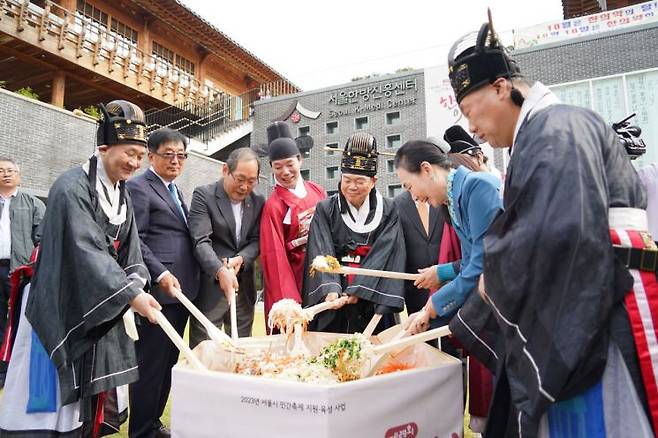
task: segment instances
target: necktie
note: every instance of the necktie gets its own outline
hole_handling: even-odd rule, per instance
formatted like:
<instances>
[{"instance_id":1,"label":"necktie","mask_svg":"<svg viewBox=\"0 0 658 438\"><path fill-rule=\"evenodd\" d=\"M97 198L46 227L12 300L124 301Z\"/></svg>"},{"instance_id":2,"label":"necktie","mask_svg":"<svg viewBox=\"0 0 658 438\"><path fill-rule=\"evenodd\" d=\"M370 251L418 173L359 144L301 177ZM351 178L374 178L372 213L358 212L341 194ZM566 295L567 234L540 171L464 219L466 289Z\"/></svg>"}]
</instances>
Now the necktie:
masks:
<instances>
[{"instance_id":1,"label":"necktie","mask_svg":"<svg viewBox=\"0 0 658 438\"><path fill-rule=\"evenodd\" d=\"M429 235L429 210L428 206L426 202L418 202L417 200L416 204L421 222L425 231L425 235Z\"/></svg>"},{"instance_id":2,"label":"necktie","mask_svg":"<svg viewBox=\"0 0 658 438\"><path fill-rule=\"evenodd\" d=\"M176 188L173 182L172 182L168 184L168 189L172 198L178 209L180 213L182 218L186 221L185 218L185 214L177 194Z\"/></svg>"}]
</instances>

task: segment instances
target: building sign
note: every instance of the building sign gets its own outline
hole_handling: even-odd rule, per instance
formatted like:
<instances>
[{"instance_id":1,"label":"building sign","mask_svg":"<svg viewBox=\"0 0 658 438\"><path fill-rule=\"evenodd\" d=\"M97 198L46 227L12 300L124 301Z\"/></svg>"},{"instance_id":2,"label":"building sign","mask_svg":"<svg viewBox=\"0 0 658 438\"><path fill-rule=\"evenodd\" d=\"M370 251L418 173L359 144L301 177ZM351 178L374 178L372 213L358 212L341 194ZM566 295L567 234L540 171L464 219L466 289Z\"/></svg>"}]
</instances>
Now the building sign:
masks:
<instances>
[{"instance_id":1,"label":"building sign","mask_svg":"<svg viewBox=\"0 0 658 438\"><path fill-rule=\"evenodd\" d=\"M627 28L632 26L654 22L658 22L658 1L651 1L613 10L567 20L550 22L514 31L514 49L522 49L557 42L576 37L587 36L609 31Z\"/></svg>"},{"instance_id":2,"label":"building sign","mask_svg":"<svg viewBox=\"0 0 658 438\"><path fill-rule=\"evenodd\" d=\"M302 115L313 120L317 119L320 116L321 112L314 111L310 110L305 107L296 99L282 114L270 121L272 122L277 121L284 121L289 120L294 123L300 123Z\"/></svg>"},{"instance_id":3,"label":"building sign","mask_svg":"<svg viewBox=\"0 0 658 438\"><path fill-rule=\"evenodd\" d=\"M329 118L335 118L351 114L358 114L413 105L417 103L417 78L409 78L352 88L336 91L330 94L328 104L335 105L334 109L329 109Z\"/></svg>"}]
</instances>

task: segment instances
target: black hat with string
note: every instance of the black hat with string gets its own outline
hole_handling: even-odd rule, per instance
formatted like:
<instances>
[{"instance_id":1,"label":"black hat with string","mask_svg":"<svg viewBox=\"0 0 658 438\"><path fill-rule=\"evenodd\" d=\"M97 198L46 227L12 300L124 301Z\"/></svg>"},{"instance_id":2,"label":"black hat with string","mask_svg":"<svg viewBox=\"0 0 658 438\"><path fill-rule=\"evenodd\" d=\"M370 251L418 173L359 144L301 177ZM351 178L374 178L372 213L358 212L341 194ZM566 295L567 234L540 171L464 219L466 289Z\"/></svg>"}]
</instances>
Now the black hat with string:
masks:
<instances>
[{"instance_id":1,"label":"black hat with string","mask_svg":"<svg viewBox=\"0 0 658 438\"><path fill-rule=\"evenodd\" d=\"M483 24L478 33L472 32L464 36L454 43L448 55L449 78L458 102L462 101L465 96L485 85L493 83L497 78L505 78L510 79L522 76L518 65L509 55L507 50L499 39L494 30L490 11L488 11L488 22ZM513 87L512 92L512 100L520 107L523 102L523 95Z\"/></svg>"}]
</instances>

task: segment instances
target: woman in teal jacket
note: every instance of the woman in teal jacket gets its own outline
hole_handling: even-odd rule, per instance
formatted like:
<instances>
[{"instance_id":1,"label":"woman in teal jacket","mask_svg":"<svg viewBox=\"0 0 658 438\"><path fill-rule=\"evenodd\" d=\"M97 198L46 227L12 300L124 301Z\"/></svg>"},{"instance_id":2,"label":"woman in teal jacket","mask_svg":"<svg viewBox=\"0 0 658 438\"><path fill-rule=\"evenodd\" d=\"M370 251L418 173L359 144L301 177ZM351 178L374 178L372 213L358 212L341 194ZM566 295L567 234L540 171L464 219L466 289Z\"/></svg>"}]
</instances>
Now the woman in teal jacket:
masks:
<instances>
[{"instance_id":1,"label":"woman in teal jacket","mask_svg":"<svg viewBox=\"0 0 658 438\"><path fill-rule=\"evenodd\" d=\"M426 271L418 282L422 286L423 282L437 276L442 287L430 297L423 311L411 316L407 325L411 325L414 333L426 330L430 325L435 326L447 324L464 302L471 292L477 288L480 275L483 268L483 239L491 223L502 207L499 191L500 180L487 172L473 172L461 166L454 170L451 160L434 145L425 141L411 141L404 144L396 153L395 164L397 174L402 184L418 201L429 202L433 207L447 206L452 224L460 240L462 256L460 273L455 274L452 263L438 265Z\"/></svg>"}]
</instances>

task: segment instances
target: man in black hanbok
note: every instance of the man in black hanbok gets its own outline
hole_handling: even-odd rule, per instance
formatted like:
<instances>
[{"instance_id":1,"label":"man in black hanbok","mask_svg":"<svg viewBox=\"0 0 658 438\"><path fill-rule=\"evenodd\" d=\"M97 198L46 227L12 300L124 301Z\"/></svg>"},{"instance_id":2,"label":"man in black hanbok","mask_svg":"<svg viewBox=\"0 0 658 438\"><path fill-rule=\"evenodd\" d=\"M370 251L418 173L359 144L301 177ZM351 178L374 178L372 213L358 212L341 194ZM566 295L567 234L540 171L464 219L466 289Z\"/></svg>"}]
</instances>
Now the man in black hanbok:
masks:
<instances>
[{"instance_id":1,"label":"man in black hanbok","mask_svg":"<svg viewBox=\"0 0 658 438\"><path fill-rule=\"evenodd\" d=\"M649 314L656 308L648 287L642 297L638 297L640 271L655 268L655 247L650 239L633 241L646 230L645 193L638 178L613 130L592 110L560 104L551 91L542 84L525 79L495 35L491 22L483 25L474 44L465 38L454 44L449 57L449 73L454 92L473 133L494 147L511 147L511 158L505 181L504 211L492 224L485 240L483 299L474 294L451 324L452 331L471 352L495 368L496 382L486 437L544 436L651 436L649 406L654 410L648 390L647 375L639 357L653 361L641 348L656 341L655 329L643 330L647 315L634 316L630 301L645 303ZM627 249L629 256L622 261L614 252ZM639 261L653 255L654 266Z\"/></svg>"},{"instance_id":2,"label":"man in black hanbok","mask_svg":"<svg viewBox=\"0 0 658 438\"><path fill-rule=\"evenodd\" d=\"M404 239L397 211L392 200L383 197L375 187L378 155L375 138L366 132L351 135L346 144L341 161L341 179L338 193L318 203L315 214L310 227L306 261L307 267L316 256L333 256L342 264L356 267L403 272L405 265L405 252ZM326 311L316 316L312 323L312 330L345 333L362 332L375 314L384 315L376 330L387 328L394 323L393 313L401 311L404 306L404 288L402 280L357 275L351 276L319 272L309 276L307 268L303 290L304 307L336 299L342 295L349 295L347 302L341 309Z\"/></svg>"},{"instance_id":3,"label":"man in black hanbok","mask_svg":"<svg viewBox=\"0 0 658 438\"><path fill-rule=\"evenodd\" d=\"M127 101L114 101L100 108L104 114L97 133L97 153L85 164L67 171L56 180L49 193L48 208L44 219L40 251L33 278L24 295L25 314L21 317L9 373L15 377L5 389L0 415L0 434L8 433L14 436L90 436L98 434L103 405L108 391L137 380L138 374L134 345L128 333L134 333L134 314L127 311L130 307L153 322L160 307L154 298L142 290L150 278L143 261L131 202L123 182L139 168L146 151L144 116L140 108Z\"/></svg>"}]
</instances>

